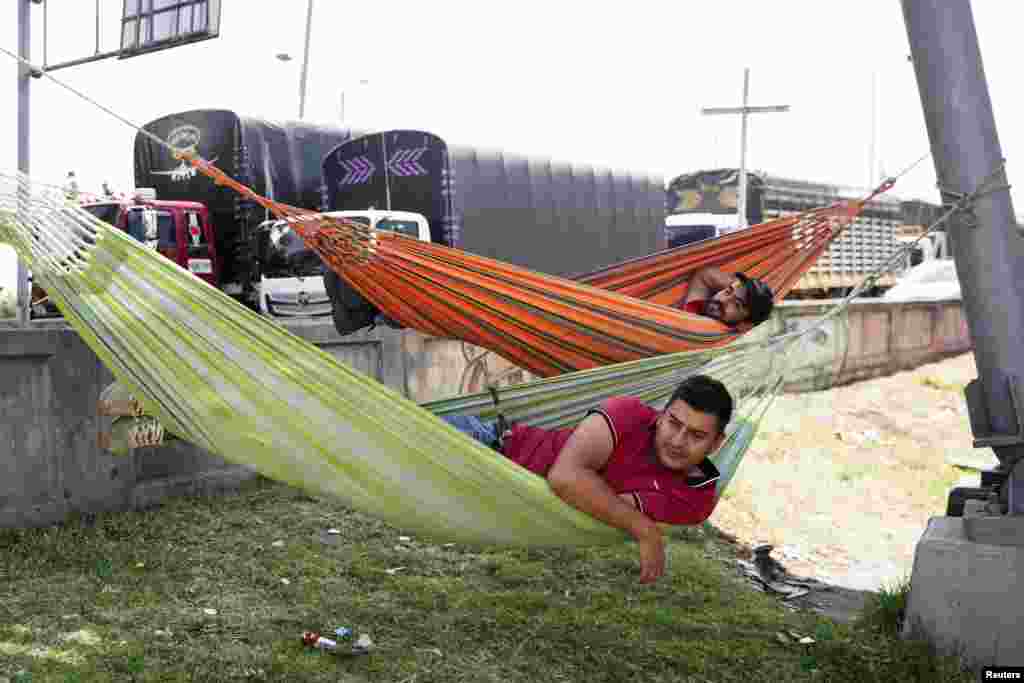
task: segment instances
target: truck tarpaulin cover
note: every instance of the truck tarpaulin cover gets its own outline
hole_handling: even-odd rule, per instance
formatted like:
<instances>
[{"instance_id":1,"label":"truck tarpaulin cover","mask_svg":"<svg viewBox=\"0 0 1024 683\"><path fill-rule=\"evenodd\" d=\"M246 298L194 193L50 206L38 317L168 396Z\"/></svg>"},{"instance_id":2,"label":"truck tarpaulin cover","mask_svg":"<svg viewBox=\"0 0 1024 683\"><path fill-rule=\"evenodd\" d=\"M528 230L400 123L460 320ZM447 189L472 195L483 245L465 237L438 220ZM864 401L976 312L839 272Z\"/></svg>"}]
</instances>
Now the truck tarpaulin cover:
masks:
<instances>
[{"instance_id":1,"label":"truck tarpaulin cover","mask_svg":"<svg viewBox=\"0 0 1024 683\"><path fill-rule=\"evenodd\" d=\"M420 212L430 223L432 241L550 274L572 275L663 249L664 187L660 178L605 170L464 147L452 147L436 135L421 131L397 130L358 137L334 150L323 163L329 210L376 208Z\"/></svg>"},{"instance_id":2,"label":"truck tarpaulin cover","mask_svg":"<svg viewBox=\"0 0 1024 683\"><path fill-rule=\"evenodd\" d=\"M351 131L303 122L276 122L245 116L227 110L195 110L165 116L146 124L144 128L179 149L191 149L258 193L290 205L317 210L322 206L322 163L327 153L351 137ZM264 211L229 188L215 186L210 179L173 157L171 152L140 133L135 140L135 186L155 188L159 199L200 201L210 209L218 235L218 245L226 247L224 254L233 253L236 242L248 236L237 232L250 230L265 218Z\"/></svg>"}]
</instances>

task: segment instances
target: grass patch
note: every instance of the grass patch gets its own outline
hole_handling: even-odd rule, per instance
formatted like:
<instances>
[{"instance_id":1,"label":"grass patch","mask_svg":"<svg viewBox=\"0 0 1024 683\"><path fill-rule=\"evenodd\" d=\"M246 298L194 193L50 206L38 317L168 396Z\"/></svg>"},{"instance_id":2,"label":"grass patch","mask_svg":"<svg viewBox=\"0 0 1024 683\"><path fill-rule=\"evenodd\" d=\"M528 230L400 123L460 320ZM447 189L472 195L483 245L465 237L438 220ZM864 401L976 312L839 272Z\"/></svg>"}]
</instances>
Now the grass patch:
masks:
<instances>
[{"instance_id":1,"label":"grass patch","mask_svg":"<svg viewBox=\"0 0 1024 683\"><path fill-rule=\"evenodd\" d=\"M837 475L838 480L844 483L852 483L860 479L869 478L880 478L883 473L881 469L876 463L844 463L839 466L839 471Z\"/></svg>"},{"instance_id":2,"label":"grass patch","mask_svg":"<svg viewBox=\"0 0 1024 683\"><path fill-rule=\"evenodd\" d=\"M860 618L860 624L865 628L890 636L896 636L902 628L910 587L910 578L905 578L894 585L884 587L868 600L863 613Z\"/></svg>"},{"instance_id":3,"label":"grass patch","mask_svg":"<svg viewBox=\"0 0 1024 683\"><path fill-rule=\"evenodd\" d=\"M231 496L174 500L156 510L83 517L56 528L0 531L0 678L30 681L416 681L710 681L743 680L806 681L813 670L827 681L971 681L955 664L866 621L849 626L785 609L775 600L751 590L717 558L732 552L708 527L672 529L668 539L669 575L655 586L638 585L636 547L543 550L471 548L402 537L402 531L348 510L334 501L316 499L279 484L257 480ZM341 625L371 636L377 648L368 656L344 658L303 649L298 638L305 629L331 631ZM810 647L781 642L776 634L790 630L813 635L818 642Z\"/></svg>"},{"instance_id":4,"label":"grass patch","mask_svg":"<svg viewBox=\"0 0 1024 683\"><path fill-rule=\"evenodd\" d=\"M919 380L920 384L927 387L941 391L963 393L966 387L966 384L955 382L949 382L945 381L940 378L928 375L923 377Z\"/></svg>"}]
</instances>

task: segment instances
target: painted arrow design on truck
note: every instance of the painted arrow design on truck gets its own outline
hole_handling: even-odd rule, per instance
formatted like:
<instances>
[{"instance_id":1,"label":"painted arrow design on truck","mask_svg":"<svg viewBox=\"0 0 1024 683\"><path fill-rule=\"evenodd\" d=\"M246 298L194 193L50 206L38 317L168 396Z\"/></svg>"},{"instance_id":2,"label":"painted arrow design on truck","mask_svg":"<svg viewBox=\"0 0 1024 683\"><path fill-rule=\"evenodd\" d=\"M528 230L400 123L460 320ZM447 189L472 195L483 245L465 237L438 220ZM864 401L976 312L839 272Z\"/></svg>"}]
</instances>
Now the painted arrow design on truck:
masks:
<instances>
[{"instance_id":1,"label":"painted arrow design on truck","mask_svg":"<svg viewBox=\"0 0 1024 683\"><path fill-rule=\"evenodd\" d=\"M420 157L427 151L427 147L418 148L400 149L395 151L388 162L388 168L395 176L411 176L426 175L427 171L419 162Z\"/></svg>"},{"instance_id":2,"label":"painted arrow design on truck","mask_svg":"<svg viewBox=\"0 0 1024 683\"><path fill-rule=\"evenodd\" d=\"M365 182L374 175L376 167L371 160L364 156L359 156L348 160L342 159L338 160L340 165L344 168L346 173L339 182L340 185L345 185L360 184Z\"/></svg>"}]
</instances>

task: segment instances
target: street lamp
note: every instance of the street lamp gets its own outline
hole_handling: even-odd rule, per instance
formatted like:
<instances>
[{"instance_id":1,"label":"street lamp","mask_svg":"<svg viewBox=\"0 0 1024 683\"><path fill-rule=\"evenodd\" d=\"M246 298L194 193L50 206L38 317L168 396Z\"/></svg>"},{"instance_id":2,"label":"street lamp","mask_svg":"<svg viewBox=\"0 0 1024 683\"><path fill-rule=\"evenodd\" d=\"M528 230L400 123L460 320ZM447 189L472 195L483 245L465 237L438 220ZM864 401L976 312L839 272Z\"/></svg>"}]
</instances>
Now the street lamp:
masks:
<instances>
[{"instance_id":1,"label":"street lamp","mask_svg":"<svg viewBox=\"0 0 1024 683\"><path fill-rule=\"evenodd\" d=\"M307 77L308 73L309 53L313 8L313 0L308 0L306 25L305 32L305 38L304 55L300 79L299 106L299 120L303 120L305 106ZM285 63L290 62L293 58L288 52L280 52L275 55L275 58Z\"/></svg>"}]
</instances>

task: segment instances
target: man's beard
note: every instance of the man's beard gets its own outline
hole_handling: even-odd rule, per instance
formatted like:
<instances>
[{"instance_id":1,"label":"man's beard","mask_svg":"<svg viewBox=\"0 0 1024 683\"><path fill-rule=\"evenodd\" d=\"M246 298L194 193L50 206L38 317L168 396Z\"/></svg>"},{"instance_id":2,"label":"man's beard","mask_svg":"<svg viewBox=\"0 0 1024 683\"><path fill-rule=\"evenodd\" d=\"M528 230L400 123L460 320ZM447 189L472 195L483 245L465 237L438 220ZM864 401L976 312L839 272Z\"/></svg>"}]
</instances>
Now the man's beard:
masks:
<instances>
[{"instance_id":1,"label":"man's beard","mask_svg":"<svg viewBox=\"0 0 1024 683\"><path fill-rule=\"evenodd\" d=\"M710 299L705 302L703 314L708 317L720 320L723 314L722 304L714 299Z\"/></svg>"}]
</instances>

